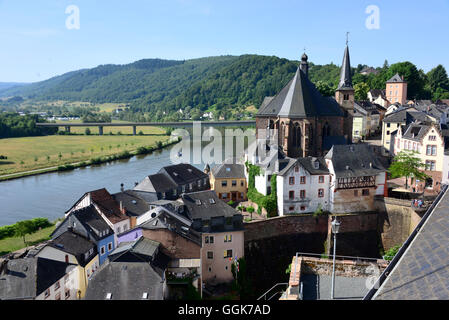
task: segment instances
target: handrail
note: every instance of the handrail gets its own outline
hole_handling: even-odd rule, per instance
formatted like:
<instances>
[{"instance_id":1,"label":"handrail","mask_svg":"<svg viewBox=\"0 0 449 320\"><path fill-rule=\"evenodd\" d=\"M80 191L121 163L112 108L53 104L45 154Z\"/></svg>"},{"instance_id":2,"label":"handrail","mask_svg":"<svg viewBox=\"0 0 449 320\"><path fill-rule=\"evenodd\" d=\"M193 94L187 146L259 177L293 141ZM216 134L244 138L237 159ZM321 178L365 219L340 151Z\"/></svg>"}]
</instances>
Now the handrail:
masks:
<instances>
[{"instance_id":1,"label":"handrail","mask_svg":"<svg viewBox=\"0 0 449 320\"><path fill-rule=\"evenodd\" d=\"M362 260L377 261L382 259L374 258L363 257L347 256L335 255L336 258L348 258L354 260L358 260L360 261ZM310 253L306 253L298 252L297 255L306 256L312 256L321 257L322 255L323 254ZM329 254L328 257L333 257L333 254Z\"/></svg>"},{"instance_id":2,"label":"handrail","mask_svg":"<svg viewBox=\"0 0 449 320\"><path fill-rule=\"evenodd\" d=\"M448 189L448 185L443 185L442 189L435 200L432 204L427 210L423 217L411 234L400 248L397 253L387 267L382 273L371 289L368 292L362 300L371 300L383 283L402 257L405 252L409 247L411 243L415 238L417 234L421 229L424 224L434 209Z\"/></svg>"},{"instance_id":3,"label":"handrail","mask_svg":"<svg viewBox=\"0 0 449 320\"><path fill-rule=\"evenodd\" d=\"M259 300L263 298L261 297L266 297L267 294L271 291L278 286L283 285L283 286L287 286L290 284L288 283L278 283L275 285L267 291L256 300ZM274 296L274 294L271 298L270 296L270 299ZM267 300L266 298L265 300Z\"/></svg>"}]
</instances>

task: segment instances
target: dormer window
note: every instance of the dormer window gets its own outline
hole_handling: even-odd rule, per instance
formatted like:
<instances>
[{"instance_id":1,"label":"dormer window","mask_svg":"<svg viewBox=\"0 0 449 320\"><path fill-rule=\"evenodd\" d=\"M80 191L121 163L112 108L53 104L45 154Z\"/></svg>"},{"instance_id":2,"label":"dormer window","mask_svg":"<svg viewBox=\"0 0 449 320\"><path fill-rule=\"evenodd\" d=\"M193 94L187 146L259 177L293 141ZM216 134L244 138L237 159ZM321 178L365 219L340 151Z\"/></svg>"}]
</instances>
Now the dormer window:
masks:
<instances>
[{"instance_id":1,"label":"dormer window","mask_svg":"<svg viewBox=\"0 0 449 320\"><path fill-rule=\"evenodd\" d=\"M314 161L313 166L314 164L314 169L319 169L319 161Z\"/></svg>"},{"instance_id":2,"label":"dormer window","mask_svg":"<svg viewBox=\"0 0 449 320\"><path fill-rule=\"evenodd\" d=\"M231 171L231 168L230 167L226 167L226 171L229 172Z\"/></svg>"}]
</instances>

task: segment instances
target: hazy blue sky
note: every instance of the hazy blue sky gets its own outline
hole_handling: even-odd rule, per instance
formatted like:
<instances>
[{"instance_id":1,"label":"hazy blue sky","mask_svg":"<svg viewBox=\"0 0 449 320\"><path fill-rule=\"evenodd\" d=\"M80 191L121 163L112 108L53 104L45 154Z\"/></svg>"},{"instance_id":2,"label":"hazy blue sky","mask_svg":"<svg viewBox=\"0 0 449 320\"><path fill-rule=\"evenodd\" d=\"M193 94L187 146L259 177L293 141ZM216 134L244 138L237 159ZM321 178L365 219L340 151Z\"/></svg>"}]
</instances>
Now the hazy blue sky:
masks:
<instances>
[{"instance_id":1,"label":"hazy blue sky","mask_svg":"<svg viewBox=\"0 0 449 320\"><path fill-rule=\"evenodd\" d=\"M26 0L0 0L0 81L32 82L42 80L70 71L109 63L122 64L145 58L183 59L230 54L234 55L247 54L274 55L291 59L299 59L305 46L311 62L322 64L333 62L340 65L345 44L345 32L350 31L350 48L352 64L363 63L380 67L386 58L391 63L408 60L426 71L441 63L449 70L449 0L408 1L404 0L381 1L377 0L316 0L312 1L290 0L146 0ZM66 7L74 4L80 9L80 30L70 30L66 28ZM365 22L369 15L365 11L369 5L376 5L380 10L380 29L367 29Z\"/></svg>"}]
</instances>

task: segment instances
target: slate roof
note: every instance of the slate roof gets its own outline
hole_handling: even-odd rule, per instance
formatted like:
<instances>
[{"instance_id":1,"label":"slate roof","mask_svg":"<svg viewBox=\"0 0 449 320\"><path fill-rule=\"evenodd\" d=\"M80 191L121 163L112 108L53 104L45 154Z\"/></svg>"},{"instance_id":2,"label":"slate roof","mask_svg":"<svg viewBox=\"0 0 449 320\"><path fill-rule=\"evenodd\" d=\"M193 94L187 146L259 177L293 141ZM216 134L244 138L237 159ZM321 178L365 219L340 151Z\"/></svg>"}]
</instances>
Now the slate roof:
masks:
<instances>
[{"instance_id":1,"label":"slate roof","mask_svg":"<svg viewBox=\"0 0 449 320\"><path fill-rule=\"evenodd\" d=\"M37 258L27 258L8 260L6 266L7 269L0 274L0 300L7 299L33 299L38 296L57 281L63 277L67 273L75 267L75 265L39 257Z\"/></svg>"},{"instance_id":2,"label":"slate roof","mask_svg":"<svg viewBox=\"0 0 449 320\"><path fill-rule=\"evenodd\" d=\"M323 150L329 150L335 145L347 145L347 139L343 136L327 136L323 138Z\"/></svg>"},{"instance_id":3,"label":"slate roof","mask_svg":"<svg viewBox=\"0 0 449 320\"><path fill-rule=\"evenodd\" d=\"M293 118L301 118L325 116L337 116L342 117L344 115L339 105L334 99L323 97L313 84L302 71L298 68L295 75L281 91L265 106L261 106L256 116L277 116Z\"/></svg>"},{"instance_id":4,"label":"slate roof","mask_svg":"<svg viewBox=\"0 0 449 320\"><path fill-rule=\"evenodd\" d=\"M113 231L100 215L94 206L92 205L73 212L72 213L84 226L97 241L106 237L110 236L113 232Z\"/></svg>"},{"instance_id":5,"label":"slate roof","mask_svg":"<svg viewBox=\"0 0 449 320\"><path fill-rule=\"evenodd\" d=\"M353 90L352 81L351 69L350 62L349 48L350 47L346 46L343 59L341 70L339 85L337 90Z\"/></svg>"},{"instance_id":6,"label":"slate roof","mask_svg":"<svg viewBox=\"0 0 449 320\"><path fill-rule=\"evenodd\" d=\"M86 291L85 300L105 300L108 293L111 293L111 300L141 300L144 292L148 293L148 300L163 300L163 279L148 262L141 262L110 262L104 265L96 273L90 281Z\"/></svg>"},{"instance_id":7,"label":"slate roof","mask_svg":"<svg viewBox=\"0 0 449 320\"><path fill-rule=\"evenodd\" d=\"M245 168L243 164L229 163L223 163L217 166L216 166L212 169L212 173L215 178L245 178Z\"/></svg>"},{"instance_id":8,"label":"slate roof","mask_svg":"<svg viewBox=\"0 0 449 320\"><path fill-rule=\"evenodd\" d=\"M382 165L375 154L370 149L368 145L364 144L354 144L352 145L334 145L325 157L325 159L331 160L337 178L377 175L379 173L387 171Z\"/></svg>"},{"instance_id":9,"label":"slate roof","mask_svg":"<svg viewBox=\"0 0 449 320\"><path fill-rule=\"evenodd\" d=\"M427 116L424 112L408 110L411 108L407 108L405 109L401 108L389 114L385 117L383 121L386 123L400 123L404 122L407 124L417 120L417 121L428 122L428 123L433 122L431 118Z\"/></svg>"},{"instance_id":10,"label":"slate roof","mask_svg":"<svg viewBox=\"0 0 449 320\"><path fill-rule=\"evenodd\" d=\"M111 195L118 203L122 202L122 204L126 211L126 214L132 216L139 216L149 211L150 209L148 202L143 199L138 192L131 190L128 190L121 192Z\"/></svg>"},{"instance_id":11,"label":"slate roof","mask_svg":"<svg viewBox=\"0 0 449 320\"><path fill-rule=\"evenodd\" d=\"M111 223L114 224L128 219L128 217L121 212L119 204L105 188L89 192L92 200L96 205L98 205L102 212Z\"/></svg>"},{"instance_id":12,"label":"slate roof","mask_svg":"<svg viewBox=\"0 0 449 320\"><path fill-rule=\"evenodd\" d=\"M386 99L386 97L385 90L376 89L372 89L369 91L371 94L371 95L375 101L380 95L385 101Z\"/></svg>"},{"instance_id":13,"label":"slate roof","mask_svg":"<svg viewBox=\"0 0 449 320\"><path fill-rule=\"evenodd\" d=\"M207 191L203 191L191 193L183 194L181 199L187 208L188 215L191 220L198 219L209 219L213 217L231 217L239 213L239 212L218 198L214 190L209 190Z\"/></svg>"},{"instance_id":14,"label":"slate roof","mask_svg":"<svg viewBox=\"0 0 449 320\"><path fill-rule=\"evenodd\" d=\"M159 173L164 173L170 177L175 184L180 185L184 185L190 183L194 183L201 179L208 178L207 174L195 167L190 164L181 163L176 165L166 166L160 169Z\"/></svg>"},{"instance_id":15,"label":"slate roof","mask_svg":"<svg viewBox=\"0 0 449 320\"><path fill-rule=\"evenodd\" d=\"M403 138L414 141L421 141L424 137L427 132L433 127L429 125L425 125L412 123L407 128L405 132L404 134L403 132L402 138Z\"/></svg>"},{"instance_id":16,"label":"slate roof","mask_svg":"<svg viewBox=\"0 0 449 320\"><path fill-rule=\"evenodd\" d=\"M159 173L151 175L144 178L133 190L140 191L156 193L157 192L167 192L171 191L178 186L168 177L165 174Z\"/></svg>"},{"instance_id":17,"label":"slate roof","mask_svg":"<svg viewBox=\"0 0 449 320\"><path fill-rule=\"evenodd\" d=\"M300 158L296 159L288 158L280 161L279 166L279 171L278 175L281 176L287 175L291 168L298 163L308 172L312 175L326 175L330 173L326 165L325 161L323 157L306 157L304 158ZM318 162L318 167L316 170L313 163L316 161Z\"/></svg>"},{"instance_id":18,"label":"slate roof","mask_svg":"<svg viewBox=\"0 0 449 320\"><path fill-rule=\"evenodd\" d=\"M404 83L407 81L402 80L401 76L397 73L393 76L393 77L389 79L386 83Z\"/></svg>"},{"instance_id":19,"label":"slate roof","mask_svg":"<svg viewBox=\"0 0 449 320\"><path fill-rule=\"evenodd\" d=\"M84 267L86 265L96 256L97 251L97 247L95 243L82 236L70 231L66 231L54 239L49 241L47 245L63 251L70 254L74 255L77 259L79 264ZM93 254L88 257L86 261L85 257L85 253L86 253L93 248Z\"/></svg>"},{"instance_id":20,"label":"slate roof","mask_svg":"<svg viewBox=\"0 0 449 320\"><path fill-rule=\"evenodd\" d=\"M447 244L449 243L449 193L446 188L441 199L427 217L423 217L424 220L420 230L409 238L410 244L402 255L398 256L398 260L372 299L379 300L449 300L449 248Z\"/></svg>"},{"instance_id":21,"label":"slate roof","mask_svg":"<svg viewBox=\"0 0 449 320\"><path fill-rule=\"evenodd\" d=\"M166 229L176 233L181 236L191 241L200 246L201 246L201 238L200 234L191 228L191 221L185 217L175 213L171 212L164 208L160 208L159 212L154 215L151 219L139 225L140 228L150 230Z\"/></svg>"}]
</instances>

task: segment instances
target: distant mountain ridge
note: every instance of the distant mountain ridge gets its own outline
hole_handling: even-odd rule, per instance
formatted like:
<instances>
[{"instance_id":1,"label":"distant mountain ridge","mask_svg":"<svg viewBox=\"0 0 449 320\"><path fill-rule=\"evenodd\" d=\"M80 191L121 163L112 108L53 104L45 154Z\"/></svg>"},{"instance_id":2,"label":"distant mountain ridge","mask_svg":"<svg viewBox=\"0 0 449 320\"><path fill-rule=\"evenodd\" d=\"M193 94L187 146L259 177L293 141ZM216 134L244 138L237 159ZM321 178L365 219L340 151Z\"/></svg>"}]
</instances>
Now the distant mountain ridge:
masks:
<instances>
[{"instance_id":1,"label":"distant mountain ridge","mask_svg":"<svg viewBox=\"0 0 449 320\"><path fill-rule=\"evenodd\" d=\"M153 113L159 111L165 114L189 106L202 111L209 109L219 110L223 108L253 104L258 107L265 96L275 95L290 79L295 72L299 62L272 56L249 55L233 56L228 55L179 61L158 59L145 59L123 65L101 65L94 68L73 71L46 80L17 87L12 87L0 90L0 97L18 96L39 100L56 100L79 101L98 103L112 102L123 103L130 103L132 113ZM326 68L310 63L310 78L314 82L314 74L323 79L323 72L331 83L335 82L340 68L332 64L326 66Z\"/></svg>"}]
</instances>

